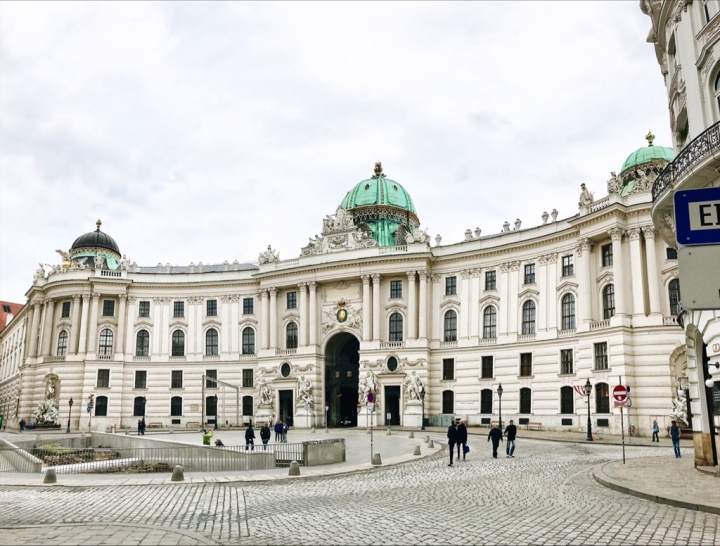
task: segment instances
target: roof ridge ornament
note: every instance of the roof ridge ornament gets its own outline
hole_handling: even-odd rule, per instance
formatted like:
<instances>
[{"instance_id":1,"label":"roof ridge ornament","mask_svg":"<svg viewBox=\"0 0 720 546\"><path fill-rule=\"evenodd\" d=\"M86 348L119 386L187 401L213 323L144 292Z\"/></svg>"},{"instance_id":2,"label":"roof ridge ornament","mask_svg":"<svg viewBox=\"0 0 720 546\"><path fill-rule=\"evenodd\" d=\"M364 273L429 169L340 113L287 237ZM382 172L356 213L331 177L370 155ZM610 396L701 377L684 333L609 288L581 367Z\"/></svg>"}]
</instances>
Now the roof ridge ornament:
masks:
<instances>
[{"instance_id":1,"label":"roof ridge ornament","mask_svg":"<svg viewBox=\"0 0 720 546\"><path fill-rule=\"evenodd\" d=\"M102 222L99 218L96 222L97 229L98 233L100 230L101 224L102 226Z\"/></svg>"},{"instance_id":2,"label":"roof ridge ornament","mask_svg":"<svg viewBox=\"0 0 720 546\"><path fill-rule=\"evenodd\" d=\"M648 134L645 137L645 138L648 142L648 146L652 146L654 145L653 142L655 138L655 135L649 130Z\"/></svg>"},{"instance_id":3,"label":"roof ridge ornament","mask_svg":"<svg viewBox=\"0 0 720 546\"><path fill-rule=\"evenodd\" d=\"M380 162L376 162L374 168L374 174L372 178L385 178L386 176L383 172L382 163Z\"/></svg>"}]
</instances>

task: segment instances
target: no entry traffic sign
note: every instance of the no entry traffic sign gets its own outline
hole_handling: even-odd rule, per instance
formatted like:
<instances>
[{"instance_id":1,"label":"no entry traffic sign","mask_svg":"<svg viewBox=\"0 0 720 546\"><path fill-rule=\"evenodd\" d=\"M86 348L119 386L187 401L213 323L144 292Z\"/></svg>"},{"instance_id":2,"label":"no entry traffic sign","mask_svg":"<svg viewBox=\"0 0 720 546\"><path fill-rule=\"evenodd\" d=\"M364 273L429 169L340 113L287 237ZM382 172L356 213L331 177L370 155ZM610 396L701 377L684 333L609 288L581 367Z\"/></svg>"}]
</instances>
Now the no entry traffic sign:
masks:
<instances>
[{"instance_id":1,"label":"no entry traffic sign","mask_svg":"<svg viewBox=\"0 0 720 546\"><path fill-rule=\"evenodd\" d=\"M613 398L618 401L621 402L626 400L628 395L627 387L623 385L616 385L613 390Z\"/></svg>"}]
</instances>

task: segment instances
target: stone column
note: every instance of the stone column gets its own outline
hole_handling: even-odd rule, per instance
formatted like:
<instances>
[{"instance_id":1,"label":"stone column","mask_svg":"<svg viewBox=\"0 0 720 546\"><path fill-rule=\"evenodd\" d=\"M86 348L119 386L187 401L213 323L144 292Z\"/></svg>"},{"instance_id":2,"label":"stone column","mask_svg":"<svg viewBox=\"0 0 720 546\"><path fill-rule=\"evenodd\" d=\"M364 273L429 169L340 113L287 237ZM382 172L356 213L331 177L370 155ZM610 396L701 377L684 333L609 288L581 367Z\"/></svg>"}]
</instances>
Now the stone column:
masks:
<instances>
[{"instance_id":1,"label":"stone column","mask_svg":"<svg viewBox=\"0 0 720 546\"><path fill-rule=\"evenodd\" d=\"M77 345L78 341L78 336L80 329L80 316L81 296L75 293L73 296L71 320L72 322L70 333L69 345L68 347L67 354L78 354L78 349Z\"/></svg>"},{"instance_id":2,"label":"stone column","mask_svg":"<svg viewBox=\"0 0 720 546\"><path fill-rule=\"evenodd\" d=\"M316 282L312 281L308 283L309 293L309 345L317 345L317 297L316 290L317 286Z\"/></svg>"},{"instance_id":3,"label":"stone column","mask_svg":"<svg viewBox=\"0 0 720 546\"><path fill-rule=\"evenodd\" d=\"M632 285L633 303L633 316L645 316L644 298L645 290L645 282L642 265L642 252L640 238L641 229L636 227L628 230L628 234L630 242L631 260Z\"/></svg>"},{"instance_id":4,"label":"stone column","mask_svg":"<svg viewBox=\"0 0 720 546\"><path fill-rule=\"evenodd\" d=\"M442 276L438 274L433 274L431 278L432 284L432 340L440 340L441 330L441 321L440 304L442 299L441 288L441 282Z\"/></svg>"},{"instance_id":5,"label":"stone column","mask_svg":"<svg viewBox=\"0 0 720 546\"><path fill-rule=\"evenodd\" d=\"M370 275L361 275L362 285L362 295L363 309L362 313L363 323L363 341L370 341L372 333L371 312L370 278Z\"/></svg>"},{"instance_id":6,"label":"stone column","mask_svg":"<svg viewBox=\"0 0 720 546\"><path fill-rule=\"evenodd\" d=\"M618 227L613 227L608 233L612 240L613 262L615 301L615 314L619 316L625 315L625 290L626 282L624 270L624 259L622 247L622 239L623 231Z\"/></svg>"},{"instance_id":7,"label":"stone column","mask_svg":"<svg viewBox=\"0 0 720 546\"><path fill-rule=\"evenodd\" d=\"M520 261L514 261L509 264L510 271L508 277L508 299L506 304L508 308L508 333L516 333L519 331L518 318L518 305L519 283L519 275Z\"/></svg>"},{"instance_id":8,"label":"stone column","mask_svg":"<svg viewBox=\"0 0 720 546\"><path fill-rule=\"evenodd\" d=\"M226 295L220 297L222 306L221 309L221 320L220 343L221 354L225 354L229 353L230 323L230 297Z\"/></svg>"},{"instance_id":9,"label":"stone column","mask_svg":"<svg viewBox=\"0 0 720 546\"><path fill-rule=\"evenodd\" d=\"M518 302L510 302L509 283L509 273L510 263L502 263L499 268L499 278L497 278L498 292L500 299L497 320L497 336L507 335L508 331L508 310L511 305L516 305Z\"/></svg>"},{"instance_id":10,"label":"stone column","mask_svg":"<svg viewBox=\"0 0 720 546\"><path fill-rule=\"evenodd\" d=\"M302 347L308 345L308 316L307 287L307 283L302 282L297 284L299 295L299 314L300 316L299 321L298 344Z\"/></svg>"},{"instance_id":11,"label":"stone column","mask_svg":"<svg viewBox=\"0 0 720 546\"><path fill-rule=\"evenodd\" d=\"M127 296L124 294L120 294L119 297L118 322L117 331L117 340L115 343L115 351L118 356L122 355L125 342L126 311L126 304Z\"/></svg>"},{"instance_id":12,"label":"stone column","mask_svg":"<svg viewBox=\"0 0 720 546\"><path fill-rule=\"evenodd\" d=\"M45 301L45 311L43 323L43 329L41 349L41 356L49 356L51 353L52 337L54 318L55 300L51 298Z\"/></svg>"},{"instance_id":13,"label":"stone column","mask_svg":"<svg viewBox=\"0 0 720 546\"><path fill-rule=\"evenodd\" d=\"M30 335L29 338L29 357L36 357L38 352L38 335L41 313L41 302L36 299L33 303L33 311Z\"/></svg>"},{"instance_id":14,"label":"stone column","mask_svg":"<svg viewBox=\"0 0 720 546\"><path fill-rule=\"evenodd\" d=\"M168 357L170 353L169 344L170 335L169 328L171 313L171 308L172 300L169 298L163 298L163 302L162 313L163 321L161 329L156 327L159 336L161 336L160 345L161 349L159 353Z\"/></svg>"},{"instance_id":15,"label":"stone column","mask_svg":"<svg viewBox=\"0 0 720 546\"><path fill-rule=\"evenodd\" d=\"M547 257L543 255L538 258L537 285L539 293L540 292L538 304L536 312L538 331L546 331L547 327L548 298L554 295L551 293L549 294L546 288L547 280Z\"/></svg>"},{"instance_id":16,"label":"stone column","mask_svg":"<svg viewBox=\"0 0 720 546\"><path fill-rule=\"evenodd\" d=\"M260 336L261 349L268 349L269 320L269 312L268 295L267 290L263 289L260 293L261 305Z\"/></svg>"},{"instance_id":17,"label":"stone column","mask_svg":"<svg viewBox=\"0 0 720 546\"><path fill-rule=\"evenodd\" d=\"M661 314L659 285L658 280L658 268L656 252L655 239L656 229L652 226L647 226L643 228L646 245L647 272L650 312L652 314Z\"/></svg>"},{"instance_id":18,"label":"stone column","mask_svg":"<svg viewBox=\"0 0 720 546\"><path fill-rule=\"evenodd\" d=\"M90 295L82 295L82 306L80 323L78 347L78 354L85 354L87 351L87 344L88 322L89 313Z\"/></svg>"},{"instance_id":19,"label":"stone column","mask_svg":"<svg viewBox=\"0 0 720 546\"><path fill-rule=\"evenodd\" d=\"M470 326L469 327L469 338L479 338L479 301L481 268L471 270L471 285L470 296L468 302L468 309Z\"/></svg>"},{"instance_id":20,"label":"stone column","mask_svg":"<svg viewBox=\"0 0 720 546\"><path fill-rule=\"evenodd\" d=\"M126 338L125 347L125 352L126 356L135 356L134 343L135 339L134 332L134 322L136 315L136 304L137 298L133 296L128 296L128 305L126 326L125 333Z\"/></svg>"},{"instance_id":21,"label":"stone column","mask_svg":"<svg viewBox=\"0 0 720 546\"><path fill-rule=\"evenodd\" d=\"M163 302L163 298L153 298L153 329L151 335L151 344L152 348L151 355L159 355L161 350L162 324Z\"/></svg>"},{"instance_id":22,"label":"stone column","mask_svg":"<svg viewBox=\"0 0 720 546\"><path fill-rule=\"evenodd\" d=\"M90 319L88 327L87 349L87 353L92 354L97 354L98 350L97 344L98 312L100 295L94 292L91 297L92 297L90 312Z\"/></svg>"},{"instance_id":23,"label":"stone column","mask_svg":"<svg viewBox=\"0 0 720 546\"><path fill-rule=\"evenodd\" d=\"M269 289L270 297L270 349L278 349L277 340L277 288L272 287Z\"/></svg>"},{"instance_id":24,"label":"stone column","mask_svg":"<svg viewBox=\"0 0 720 546\"><path fill-rule=\"evenodd\" d=\"M419 328L418 337L423 340L427 339L427 316L428 312L427 299L427 283L428 271L419 271L418 273L420 281L419 286L419 309L418 314Z\"/></svg>"},{"instance_id":25,"label":"stone column","mask_svg":"<svg viewBox=\"0 0 720 546\"><path fill-rule=\"evenodd\" d=\"M408 339L417 339L417 331L416 327L417 323L416 288L415 276L416 272L415 271L407 271L408 283Z\"/></svg>"},{"instance_id":26,"label":"stone column","mask_svg":"<svg viewBox=\"0 0 720 546\"><path fill-rule=\"evenodd\" d=\"M373 321L372 327L373 337L373 341L379 341L381 336L381 324L380 293L380 287L381 275L377 274L372 274L373 286Z\"/></svg>"},{"instance_id":27,"label":"stone column","mask_svg":"<svg viewBox=\"0 0 720 546\"><path fill-rule=\"evenodd\" d=\"M558 303L557 284L558 280L557 267L557 253L551 253L546 256L548 264L547 270L547 283L545 287L547 294L546 300L547 304L547 316L548 320L547 325L547 329L556 329L557 327L558 314L557 309Z\"/></svg>"},{"instance_id":28,"label":"stone column","mask_svg":"<svg viewBox=\"0 0 720 546\"><path fill-rule=\"evenodd\" d=\"M239 331L238 327L239 323L239 315L240 295L232 295L230 298L231 312L230 325L228 334L230 337L230 351L234 354L239 354L240 350L239 343Z\"/></svg>"},{"instance_id":29,"label":"stone column","mask_svg":"<svg viewBox=\"0 0 720 546\"><path fill-rule=\"evenodd\" d=\"M589 323L592 319L592 287L594 284L592 280L591 259L591 253L592 243L586 238L581 238L579 244L577 251L578 261L578 267L577 278L579 286L580 296L578 304L579 316L579 322L577 326L579 330L585 323Z\"/></svg>"},{"instance_id":30,"label":"stone column","mask_svg":"<svg viewBox=\"0 0 720 546\"><path fill-rule=\"evenodd\" d=\"M460 291L461 305L459 320L459 337L462 339L468 339L468 317L470 313L470 280L471 270L463 270L461 273L461 287Z\"/></svg>"}]
</instances>

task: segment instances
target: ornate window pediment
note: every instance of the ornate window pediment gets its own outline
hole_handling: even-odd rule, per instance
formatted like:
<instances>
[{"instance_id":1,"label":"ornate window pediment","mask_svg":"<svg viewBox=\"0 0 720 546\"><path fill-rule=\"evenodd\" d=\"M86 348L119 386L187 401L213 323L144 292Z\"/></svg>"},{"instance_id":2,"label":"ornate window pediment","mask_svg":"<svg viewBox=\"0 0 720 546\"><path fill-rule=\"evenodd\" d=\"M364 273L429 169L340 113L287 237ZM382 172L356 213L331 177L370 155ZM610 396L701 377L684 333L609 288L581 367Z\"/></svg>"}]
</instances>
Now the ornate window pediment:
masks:
<instances>
[{"instance_id":1,"label":"ornate window pediment","mask_svg":"<svg viewBox=\"0 0 720 546\"><path fill-rule=\"evenodd\" d=\"M482 308L489 304L499 305L500 301L500 298L496 296L492 295L486 295L486 296L480 299L479 302Z\"/></svg>"},{"instance_id":2,"label":"ornate window pediment","mask_svg":"<svg viewBox=\"0 0 720 546\"><path fill-rule=\"evenodd\" d=\"M300 316L298 312L292 312L286 313L282 318L283 323L286 323L292 321L298 321L300 320Z\"/></svg>"},{"instance_id":3,"label":"ornate window pediment","mask_svg":"<svg viewBox=\"0 0 720 546\"><path fill-rule=\"evenodd\" d=\"M557 287L557 291L558 293L562 293L570 291L573 292L577 292L577 290L579 286L577 283L573 283L569 281L566 281L561 284Z\"/></svg>"},{"instance_id":4,"label":"ornate window pediment","mask_svg":"<svg viewBox=\"0 0 720 546\"><path fill-rule=\"evenodd\" d=\"M605 272L598 276L596 280L597 284L601 286L605 284L610 282L611 284L613 281L613 275L611 271L605 271Z\"/></svg>"},{"instance_id":5,"label":"ornate window pediment","mask_svg":"<svg viewBox=\"0 0 720 546\"><path fill-rule=\"evenodd\" d=\"M250 318L245 318L239 322L239 326L242 328L246 326L256 326L258 323L258 321Z\"/></svg>"},{"instance_id":6,"label":"ornate window pediment","mask_svg":"<svg viewBox=\"0 0 720 546\"><path fill-rule=\"evenodd\" d=\"M443 308L447 307L460 308L460 302L456 300L452 299L448 299L440 304L440 307Z\"/></svg>"},{"instance_id":7,"label":"ornate window pediment","mask_svg":"<svg viewBox=\"0 0 720 546\"><path fill-rule=\"evenodd\" d=\"M539 296L539 292L535 290L529 288L524 290L518 294L518 300L523 300L529 298L531 298L537 300Z\"/></svg>"},{"instance_id":8,"label":"ornate window pediment","mask_svg":"<svg viewBox=\"0 0 720 546\"><path fill-rule=\"evenodd\" d=\"M134 327L136 331L143 328L152 329L153 323L149 318L142 318L140 319L135 321Z\"/></svg>"},{"instance_id":9,"label":"ornate window pediment","mask_svg":"<svg viewBox=\"0 0 720 546\"><path fill-rule=\"evenodd\" d=\"M205 317L202 323L203 329L205 329L210 326L213 326L219 328L221 327L221 323L216 317L212 316L210 317ZM171 325L173 324L171 321Z\"/></svg>"}]
</instances>

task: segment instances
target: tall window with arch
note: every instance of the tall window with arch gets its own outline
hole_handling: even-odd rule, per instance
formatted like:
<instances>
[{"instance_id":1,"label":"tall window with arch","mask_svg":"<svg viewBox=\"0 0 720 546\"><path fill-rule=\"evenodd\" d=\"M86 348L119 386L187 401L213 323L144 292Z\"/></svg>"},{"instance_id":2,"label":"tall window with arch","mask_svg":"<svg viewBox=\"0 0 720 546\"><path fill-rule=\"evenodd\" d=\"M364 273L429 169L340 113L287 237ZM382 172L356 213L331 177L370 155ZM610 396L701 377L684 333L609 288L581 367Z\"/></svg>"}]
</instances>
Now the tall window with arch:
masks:
<instances>
[{"instance_id":1,"label":"tall window with arch","mask_svg":"<svg viewBox=\"0 0 720 546\"><path fill-rule=\"evenodd\" d=\"M150 337L148 331L143 329L137 332L136 337L136 356L145 357L149 356L149 339Z\"/></svg>"},{"instance_id":2,"label":"tall window with arch","mask_svg":"<svg viewBox=\"0 0 720 546\"><path fill-rule=\"evenodd\" d=\"M522 313L522 335L534 334L536 333L535 329L536 315L536 303L532 300L528 300L523 304Z\"/></svg>"},{"instance_id":3,"label":"tall window with arch","mask_svg":"<svg viewBox=\"0 0 720 546\"><path fill-rule=\"evenodd\" d=\"M176 357L181 356L185 356L185 333L181 330L175 330L172 335L172 342L171 355Z\"/></svg>"},{"instance_id":4,"label":"tall window with arch","mask_svg":"<svg viewBox=\"0 0 720 546\"><path fill-rule=\"evenodd\" d=\"M531 414L531 401L532 397L530 388L521 388L519 394L519 414Z\"/></svg>"},{"instance_id":5,"label":"tall window with arch","mask_svg":"<svg viewBox=\"0 0 720 546\"><path fill-rule=\"evenodd\" d=\"M68 337L68 333L66 330L62 330L59 335L58 338L57 352L57 356L65 356L67 353Z\"/></svg>"},{"instance_id":6,"label":"tall window with arch","mask_svg":"<svg viewBox=\"0 0 720 546\"><path fill-rule=\"evenodd\" d=\"M286 349L296 349L298 346L298 325L294 322L289 322L286 327Z\"/></svg>"},{"instance_id":7,"label":"tall window with arch","mask_svg":"<svg viewBox=\"0 0 720 546\"><path fill-rule=\"evenodd\" d=\"M670 312L672 316L677 316L680 311L680 287L678 279L674 279L669 282L668 287L668 292L670 308Z\"/></svg>"},{"instance_id":8,"label":"tall window with arch","mask_svg":"<svg viewBox=\"0 0 720 546\"><path fill-rule=\"evenodd\" d=\"M94 411L96 417L103 417L107 416L108 400L107 396L98 396L95 400L95 413Z\"/></svg>"},{"instance_id":9,"label":"tall window with arch","mask_svg":"<svg viewBox=\"0 0 720 546\"><path fill-rule=\"evenodd\" d=\"M607 320L613 317L615 313L615 302L614 285L609 283L603 290L603 318Z\"/></svg>"},{"instance_id":10,"label":"tall window with arch","mask_svg":"<svg viewBox=\"0 0 720 546\"><path fill-rule=\"evenodd\" d=\"M99 351L99 355L111 355L113 352L113 331L109 329L105 329L100 332Z\"/></svg>"},{"instance_id":11,"label":"tall window with arch","mask_svg":"<svg viewBox=\"0 0 720 546\"><path fill-rule=\"evenodd\" d=\"M388 340L391 342L399 342L403 341L403 316L399 313L393 313L389 318L389 333Z\"/></svg>"},{"instance_id":12,"label":"tall window with arch","mask_svg":"<svg viewBox=\"0 0 720 546\"><path fill-rule=\"evenodd\" d=\"M566 294L561 301L561 330L571 330L576 328L575 313L575 298L573 294Z\"/></svg>"},{"instance_id":13,"label":"tall window with arch","mask_svg":"<svg viewBox=\"0 0 720 546\"><path fill-rule=\"evenodd\" d=\"M218 355L218 331L212 328L206 331L206 350L205 352L206 356L214 356Z\"/></svg>"},{"instance_id":14,"label":"tall window with arch","mask_svg":"<svg viewBox=\"0 0 720 546\"><path fill-rule=\"evenodd\" d=\"M598 383L595 387L595 412L601 414L606 413L610 413L610 404L609 389L608 384L604 383Z\"/></svg>"},{"instance_id":15,"label":"tall window with arch","mask_svg":"<svg viewBox=\"0 0 720 546\"><path fill-rule=\"evenodd\" d=\"M457 341L457 314L454 310L450 310L446 312L444 319L444 342L453 342Z\"/></svg>"},{"instance_id":16,"label":"tall window with arch","mask_svg":"<svg viewBox=\"0 0 720 546\"><path fill-rule=\"evenodd\" d=\"M246 354L248 355L255 354L255 333L252 327L247 327L243 329L242 336L242 354Z\"/></svg>"},{"instance_id":17,"label":"tall window with arch","mask_svg":"<svg viewBox=\"0 0 720 546\"><path fill-rule=\"evenodd\" d=\"M574 391L572 387L568 386L563 386L560 390L560 414L574 414Z\"/></svg>"},{"instance_id":18,"label":"tall window with arch","mask_svg":"<svg viewBox=\"0 0 720 546\"><path fill-rule=\"evenodd\" d=\"M445 390L442 394L442 414L454 414L454 392L451 390Z\"/></svg>"},{"instance_id":19,"label":"tall window with arch","mask_svg":"<svg viewBox=\"0 0 720 546\"><path fill-rule=\"evenodd\" d=\"M497 337L497 331L496 327L497 319L497 312L495 306L489 305L491 306L486 307L483 313L483 339L492 339Z\"/></svg>"},{"instance_id":20,"label":"tall window with arch","mask_svg":"<svg viewBox=\"0 0 720 546\"><path fill-rule=\"evenodd\" d=\"M493 395L493 391L490 389L484 389L481 391L480 408L480 414L493 414L493 401L492 399Z\"/></svg>"}]
</instances>

